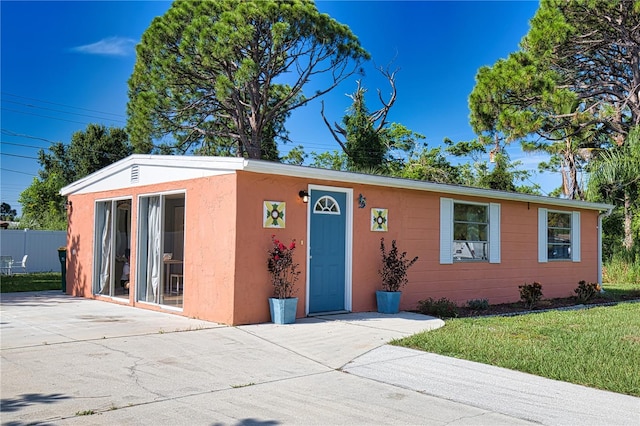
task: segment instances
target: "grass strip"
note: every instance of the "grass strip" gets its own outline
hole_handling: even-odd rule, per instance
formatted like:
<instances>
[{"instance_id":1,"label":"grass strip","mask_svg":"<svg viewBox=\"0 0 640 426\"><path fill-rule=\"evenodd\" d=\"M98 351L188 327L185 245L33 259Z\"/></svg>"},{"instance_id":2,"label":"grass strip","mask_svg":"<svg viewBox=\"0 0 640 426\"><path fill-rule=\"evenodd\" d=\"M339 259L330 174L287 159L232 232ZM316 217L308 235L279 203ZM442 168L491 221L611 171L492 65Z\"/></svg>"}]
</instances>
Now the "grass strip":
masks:
<instances>
[{"instance_id":1,"label":"grass strip","mask_svg":"<svg viewBox=\"0 0 640 426\"><path fill-rule=\"evenodd\" d=\"M50 272L46 273L34 273L24 274L4 275L0 276L0 293L36 291L53 290L61 290L61 273Z\"/></svg>"},{"instance_id":2,"label":"grass strip","mask_svg":"<svg viewBox=\"0 0 640 426\"><path fill-rule=\"evenodd\" d=\"M525 372L549 378L640 397L640 303L624 303L619 305L572 311L556 311L508 317L466 318L448 320L443 328L394 341L394 344L453 357L470 360Z\"/></svg>"}]
</instances>

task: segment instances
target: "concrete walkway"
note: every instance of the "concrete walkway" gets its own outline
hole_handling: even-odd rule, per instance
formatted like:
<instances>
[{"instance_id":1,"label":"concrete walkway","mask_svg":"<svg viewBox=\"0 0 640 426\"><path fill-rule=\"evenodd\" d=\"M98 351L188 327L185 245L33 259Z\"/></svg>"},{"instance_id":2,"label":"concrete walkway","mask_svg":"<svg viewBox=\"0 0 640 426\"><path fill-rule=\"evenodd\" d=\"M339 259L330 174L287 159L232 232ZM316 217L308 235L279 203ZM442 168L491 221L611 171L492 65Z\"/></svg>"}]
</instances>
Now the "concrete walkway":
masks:
<instances>
[{"instance_id":1,"label":"concrete walkway","mask_svg":"<svg viewBox=\"0 0 640 426\"><path fill-rule=\"evenodd\" d=\"M52 425L95 424L219 425L336 424L506 425L539 423L551 425L640 424L640 399L573 385L494 367L386 345L387 341L442 326L442 320L416 314L382 315L375 313L341 315L300 319L293 325L264 324L234 327L86 299L73 298L56 292L2 294L1 307L0 416L3 425L42 424Z\"/></svg>"}]
</instances>

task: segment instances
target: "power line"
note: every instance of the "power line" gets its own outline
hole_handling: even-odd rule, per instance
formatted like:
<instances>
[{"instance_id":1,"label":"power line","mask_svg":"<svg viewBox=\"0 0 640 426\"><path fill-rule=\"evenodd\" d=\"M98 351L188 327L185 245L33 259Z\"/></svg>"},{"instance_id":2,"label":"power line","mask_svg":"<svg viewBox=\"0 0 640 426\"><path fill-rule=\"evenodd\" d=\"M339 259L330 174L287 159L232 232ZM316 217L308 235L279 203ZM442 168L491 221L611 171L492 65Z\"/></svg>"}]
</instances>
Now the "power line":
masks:
<instances>
[{"instance_id":1,"label":"power line","mask_svg":"<svg viewBox=\"0 0 640 426\"><path fill-rule=\"evenodd\" d=\"M17 146L26 148L43 149L43 147L31 145L21 144L3 141L0 140L0 144L5 145Z\"/></svg>"},{"instance_id":2,"label":"power line","mask_svg":"<svg viewBox=\"0 0 640 426\"><path fill-rule=\"evenodd\" d=\"M102 114L113 115L122 118L126 118L126 116L119 114L112 113L108 112L89 109L62 104L33 98L17 95L5 92L0 92L0 94L28 100L36 101L38 102L70 108L91 112Z\"/></svg>"},{"instance_id":3,"label":"power line","mask_svg":"<svg viewBox=\"0 0 640 426\"><path fill-rule=\"evenodd\" d=\"M89 123L85 122L82 122L71 120L60 118L54 117L28 112L11 109L2 107L1 109L5 111L13 112L22 114L26 115L30 115L38 117L51 119L56 120L85 125Z\"/></svg>"},{"instance_id":4,"label":"power line","mask_svg":"<svg viewBox=\"0 0 640 426\"><path fill-rule=\"evenodd\" d=\"M105 117L101 117L85 114L66 111L50 108L42 107L34 105L8 100L3 101L7 103L11 103L31 108L41 109L43 110L63 113L64 114L69 114L84 117L93 118L101 120L109 120L116 121L122 123L126 122L123 120L114 120L114 118Z\"/></svg>"},{"instance_id":5,"label":"power line","mask_svg":"<svg viewBox=\"0 0 640 426\"><path fill-rule=\"evenodd\" d=\"M0 170L10 172L27 175L30 176L37 177L37 175L20 171L4 168L0 167Z\"/></svg>"},{"instance_id":6,"label":"power line","mask_svg":"<svg viewBox=\"0 0 640 426\"><path fill-rule=\"evenodd\" d=\"M37 157L23 156L25 155L11 154L2 152L0 155L3 155L7 156L23 158L30 159L38 160L38 158Z\"/></svg>"},{"instance_id":7,"label":"power line","mask_svg":"<svg viewBox=\"0 0 640 426\"><path fill-rule=\"evenodd\" d=\"M9 136L22 137L32 139L39 140L50 143L57 143L55 142L45 138L14 132L10 130L6 129L0 129L2 134L8 135Z\"/></svg>"}]
</instances>

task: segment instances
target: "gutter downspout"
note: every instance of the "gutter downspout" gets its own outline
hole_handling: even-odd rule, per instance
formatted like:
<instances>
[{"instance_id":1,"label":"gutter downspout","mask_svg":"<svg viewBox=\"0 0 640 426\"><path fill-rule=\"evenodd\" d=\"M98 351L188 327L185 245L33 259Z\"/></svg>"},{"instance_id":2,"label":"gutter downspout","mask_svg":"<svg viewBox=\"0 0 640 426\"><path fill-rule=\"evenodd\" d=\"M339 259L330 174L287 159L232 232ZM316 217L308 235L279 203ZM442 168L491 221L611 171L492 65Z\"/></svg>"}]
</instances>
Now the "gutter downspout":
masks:
<instances>
[{"instance_id":1,"label":"gutter downspout","mask_svg":"<svg viewBox=\"0 0 640 426\"><path fill-rule=\"evenodd\" d=\"M607 217L612 214L613 208L608 208L606 212L599 213L598 218L598 231L597 246L598 266L597 271L598 279L598 283L601 289L600 293L605 293L603 286L602 263L602 218Z\"/></svg>"}]
</instances>

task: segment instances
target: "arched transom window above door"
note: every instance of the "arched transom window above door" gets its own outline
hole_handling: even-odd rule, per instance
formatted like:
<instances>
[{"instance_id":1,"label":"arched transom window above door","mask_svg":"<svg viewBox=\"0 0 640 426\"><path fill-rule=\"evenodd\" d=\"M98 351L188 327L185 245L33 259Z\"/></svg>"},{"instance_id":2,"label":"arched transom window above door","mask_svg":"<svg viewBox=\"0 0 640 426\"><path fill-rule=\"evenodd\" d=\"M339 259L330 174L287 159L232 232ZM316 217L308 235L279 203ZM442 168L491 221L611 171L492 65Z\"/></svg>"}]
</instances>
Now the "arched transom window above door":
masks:
<instances>
[{"instance_id":1,"label":"arched transom window above door","mask_svg":"<svg viewBox=\"0 0 640 426\"><path fill-rule=\"evenodd\" d=\"M340 208L337 202L333 197L329 196L321 196L317 201L314 206L313 210L315 214L331 214L340 215Z\"/></svg>"}]
</instances>

